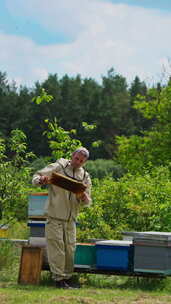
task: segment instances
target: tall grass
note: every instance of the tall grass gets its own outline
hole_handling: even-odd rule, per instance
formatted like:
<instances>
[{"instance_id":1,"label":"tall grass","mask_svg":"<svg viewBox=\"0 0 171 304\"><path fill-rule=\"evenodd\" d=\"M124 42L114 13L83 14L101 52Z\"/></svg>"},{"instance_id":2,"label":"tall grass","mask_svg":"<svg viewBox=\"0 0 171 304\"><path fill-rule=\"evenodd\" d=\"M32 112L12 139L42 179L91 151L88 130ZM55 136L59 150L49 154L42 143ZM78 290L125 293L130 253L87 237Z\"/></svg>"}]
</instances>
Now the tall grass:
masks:
<instances>
[{"instance_id":1,"label":"tall grass","mask_svg":"<svg viewBox=\"0 0 171 304\"><path fill-rule=\"evenodd\" d=\"M21 251L21 246L16 244L13 240L20 239L28 239L28 228L26 224L17 222L14 221L14 222L10 224L8 231L8 235L7 239L0 239L0 282L17 282L18 276L19 267Z\"/></svg>"},{"instance_id":2,"label":"tall grass","mask_svg":"<svg viewBox=\"0 0 171 304\"><path fill-rule=\"evenodd\" d=\"M4 242L0 242L0 271L4 268L8 268L13 262L15 253L14 251L14 247L12 243L10 241L6 240L2 241Z\"/></svg>"}]
</instances>

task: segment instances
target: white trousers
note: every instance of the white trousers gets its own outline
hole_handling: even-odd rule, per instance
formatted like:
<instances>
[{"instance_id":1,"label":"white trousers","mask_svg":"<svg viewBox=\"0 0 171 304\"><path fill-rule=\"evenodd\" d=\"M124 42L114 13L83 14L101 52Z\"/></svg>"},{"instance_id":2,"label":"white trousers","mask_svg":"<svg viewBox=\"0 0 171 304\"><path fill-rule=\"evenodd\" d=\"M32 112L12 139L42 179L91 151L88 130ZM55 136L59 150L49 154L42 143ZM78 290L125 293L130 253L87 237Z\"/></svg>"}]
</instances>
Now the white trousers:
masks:
<instances>
[{"instance_id":1,"label":"white trousers","mask_svg":"<svg viewBox=\"0 0 171 304\"><path fill-rule=\"evenodd\" d=\"M76 226L75 221L71 220L69 221L65 221L49 217L47 221L45 232L47 243L47 248L48 260L53 279L57 281L64 279L69 279L72 275L74 267L74 255L76 243Z\"/></svg>"}]
</instances>

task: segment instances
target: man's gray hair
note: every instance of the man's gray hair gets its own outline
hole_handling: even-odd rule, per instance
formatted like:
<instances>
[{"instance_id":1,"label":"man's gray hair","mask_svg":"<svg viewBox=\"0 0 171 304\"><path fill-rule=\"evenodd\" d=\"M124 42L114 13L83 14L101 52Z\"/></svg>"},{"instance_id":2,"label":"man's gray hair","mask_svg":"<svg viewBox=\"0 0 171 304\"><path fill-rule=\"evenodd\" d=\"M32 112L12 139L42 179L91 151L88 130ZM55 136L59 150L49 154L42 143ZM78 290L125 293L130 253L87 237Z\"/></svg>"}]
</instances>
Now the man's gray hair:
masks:
<instances>
[{"instance_id":1,"label":"man's gray hair","mask_svg":"<svg viewBox=\"0 0 171 304\"><path fill-rule=\"evenodd\" d=\"M85 154L85 156L88 160L89 156L89 151L84 147L81 147L77 148L74 152L74 153L79 152L83 154L84 156Z\"/></svg>"}]
</instances>

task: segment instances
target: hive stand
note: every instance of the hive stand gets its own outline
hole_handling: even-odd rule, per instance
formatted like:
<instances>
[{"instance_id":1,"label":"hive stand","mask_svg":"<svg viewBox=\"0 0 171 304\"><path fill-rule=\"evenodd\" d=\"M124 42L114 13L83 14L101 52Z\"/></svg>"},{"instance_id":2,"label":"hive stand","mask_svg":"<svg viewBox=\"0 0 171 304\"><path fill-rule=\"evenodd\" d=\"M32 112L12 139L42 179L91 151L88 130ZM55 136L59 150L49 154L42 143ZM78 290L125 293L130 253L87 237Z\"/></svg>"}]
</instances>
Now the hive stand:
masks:
<instances>
[{"instance_id":1,"label":"hive stand","mask_svg":"<svg viewBox=\"0 0 171 304\"><path fill-rule=\"evenodd\" d=\"M39 247L25 246L23 246L22 249L20 264L19 274L18 281L19 284L30 284L32 285L39 284L40 280L41 273L43 260L43 249Z\"/></svg>"}]
</instances>

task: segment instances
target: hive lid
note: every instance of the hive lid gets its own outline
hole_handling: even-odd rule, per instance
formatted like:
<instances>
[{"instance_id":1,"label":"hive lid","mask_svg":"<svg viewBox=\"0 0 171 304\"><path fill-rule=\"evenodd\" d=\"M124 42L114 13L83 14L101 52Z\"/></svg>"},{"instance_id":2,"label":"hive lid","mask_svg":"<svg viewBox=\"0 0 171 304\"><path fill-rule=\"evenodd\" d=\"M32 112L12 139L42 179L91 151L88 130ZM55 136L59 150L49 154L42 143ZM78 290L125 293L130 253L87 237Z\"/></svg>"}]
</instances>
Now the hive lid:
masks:
<instances>
[{"instance_id":1,"label":"hive lid","mask_svg":"<svg viewBox=\"0 0 171 304\"><path fill-rule=\"evenodd\" d=\"M100 241L96 242L96 245L103 245L118 246L130 246L132 243L132 241L116 240L107 240L103 241Z\"/></svg>"},{"instance_id":2,"label":"hive lid","mask_svg":"<svg viewBox=\"0 0 171 304\"><path fill-rule=\"evenodd\" d=\"M83 246L94 246L96 244L94 243L76 243L76 245Z\"/></svg>"},{"instance_id":3,"label":"hive lid","mask_svg":"<svg viewBox=\"0 0 171 304\"><path fill-rule=\"evenodd\" d=\"M47 246L47 242L45 237L29 237L29 245L34 246L46 247Z\"/></svg>"},{"instance_id":4,"label":"hive lid","mask_svg":"<svg viewBox=\"0 0 171 304\"><path fill-rule=\"evenodd\" d=\"M169 232L162 232L150 231L146 231L144 232L124 232L121 234L126 235L133 236L133 238L143 239L154 240L167 240L167 241L171 240L171 233Z\"/></svg>"},{"instance_id":5,"label":"hive lid","mask_svg":"<svg viewBox=\"0 0 171 304\"><path fill-rule=\"evenodd\" d=\"M29 193L29 196L48 196L48 193L46 192L38 192L34 193Z\"/></svg>"},{"instance_id":6,"label":"hive lid","mask_svg":"<svg viewBox=\"0 0 171 304\"><path fill-rule=\"evenodd\" d=\"M47 220L28 220L28 224L46 224L47 222Z\"/></svg>"},{"instance_id":7,"label":"hive lid","mask_svg":"<svg viewBox=\"0 0 171 304\"><path fill-rule=\"evenodd\" d=\"M7 225L1 224L0 224L0 229L2 230L6 230L10 227L6 224Z\"/></svg>"}]
</instances>

